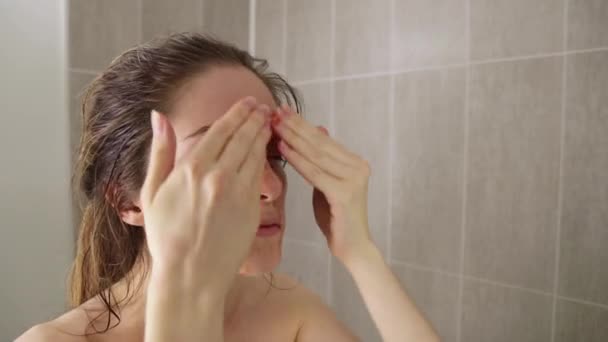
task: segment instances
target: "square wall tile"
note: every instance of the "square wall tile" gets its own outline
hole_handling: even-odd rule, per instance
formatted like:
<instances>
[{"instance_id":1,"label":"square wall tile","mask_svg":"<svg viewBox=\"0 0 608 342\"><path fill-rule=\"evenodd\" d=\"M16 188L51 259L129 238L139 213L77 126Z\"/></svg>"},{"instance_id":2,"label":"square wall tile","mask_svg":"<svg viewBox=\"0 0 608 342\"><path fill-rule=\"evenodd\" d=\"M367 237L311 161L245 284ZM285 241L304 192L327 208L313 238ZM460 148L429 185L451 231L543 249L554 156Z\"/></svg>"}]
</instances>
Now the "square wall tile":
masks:
<instances>
[{"instance_id":1,"label":"square wall tile","mask_svg":"<svg viewBox=\"0 0 608 342\"><path fill-rule=\"evenodd\" d=\"M329 275L328 270L329 255L327 247L319 245L307 243L303 243L293 240L284 240L283 245L283 254L281 262L277 271L285 273L298 280L298 282L321 297L328 304L328 279Z\"/></svg>"},{"instance_id":2,"label":"square wall tile","mask_svg":"<svg viewBox=\"0 0 608 342\"><path fill-rule=\"evenodd\" d=\"M608 47L608 2L604 0L568 0L568 49L586 49L602 47Z\"/></svg>"},{"instance_id":3,"label":"square wall tile","mask_svg":"<svg viewBox=\"0 0 608 342\"><path fill-rule=\"evenodd\" d=\"M331 293L333 308L338 318L347 325L349 329L363 341L368 342L382 342L381 337L368 311L356 285L347 269L336 259L332 257L332 286Z\"/></svg>"},{"instance_id":4,"label":"square wall tile","mask_svg":"<svg viewBox=\"0 0 608 342\"><path fill-rule=\"evenodd\" d=\"M393 167L391 184L393 189L392 212L392 239L391 258L454 272L459 271L462 212L464 123L465 79L465 68L434 71L414 72L395 76L395 87L394 124L392 133L395 137L395 145L392 157Z\"/></svg>"},{"instance_id":5,"label":"square wall tile","mask_svg":"<svg viewBox=\"0 0 608 342\"><path fill-rule=\"evenodd\" d=\"M335 0L335 54L334 66L335 76L340 76L389 70L390 10L388 0Z\"/></svg>"},{"instance_id":6,"label":"square wall tile","mask_svg":"<svg viewBox=\"0 0 608 342\"><path fill-rule=\"evenodd\" d=\"M522 56L563 51L563 33L564 1L559 0L470 0L471 60L478 60Z\"/></svg>"},{"instance_id":7,"label":"square wall tile","mask_svg":"<svg viewBox=\"0 0 608 342\"><path fill-rule=\"evenodd\" d=\"M287 42L286 59L287 75L292 81L309 80L330 77L330 57L331 18L330 3L325 0L310 0L306 1L294 0L287 0Z\"/></svg>"},{"instance_id":8,"label":"square wall tile","mask_svg":"<svg viewBox=\"0 0 608 342\"><path fill-rule=\"evenodd\" d=\"M393 264L392 268L401 282L402 285L417 306L431 323L444 342L457 341L457 325L459 317L458 306L459 277L455 275L450 275L429 271L410 268L410 267Z\"/></svg>"},{"instance_id":9,"label":"square wall tile","mask_svg":"<svg viewBox=\"0 0 608 342\"><path fill-rule=\"evenodd\" d=\"M568 56L567 75L566 120L562 186L563 190L560 250L559 281L559 294L570 297L608 305L608 249L606 245L608 237L608 51Z\"/></svg>"},{"instance_id":10,"label":"square wall tile","mask_svg":"<svg viewBox=\"0 0 608 342\"><path fill-rule=\"evenodd\" d=\"M465 0L395 0L395 9L393 13L394 19L395 31L392 36L392 68L396 70L422 67L465 63L467 58L466 43L466 11Z\"/></svg>"},{"instance_id":11,"label":"square wall tile","mask_svg":"<svg viewBox=\"0 0 608 342\"><path fill-rule=\"evenodd\" d=\"M562 58L551 58L479 65L472 68L470 98L467 212L465 232L465 274L529 288L549 291L553 290L556 241L561 122L561 82Z\"/></svg>"},{"instance_id":12,"label":"square wall tile","mask_svg":"<svg viewBox=\"0 0 608 342\"><path fill-rule=\"evenodd\" d=\"M325 245L326 240L315 221L312 203L312 194L313 188L291 165L287 164L286 169L288 184L288 188L286 200L286 207L287 223L286 236L294 239L315 242ZM306 121L316 126L322 125L330 130L329 101L330 83L316 83L299 86L298 89L304 104L304 112L301 114Z\"/></svg>"},{"instance_id":13,"label":"square wall tile","mask_svg":"<svg viewBox=\"0 0 608 342\"><path fill-rule=\"evenodd\" d=\"M249 8L250 0L201 0L203 3L203 30L208 33L212 34L216 37L227 42L231 43L244 50L249 50Z\"/></svg>"},{"instance_id":14,"label":"square wall tile","mask_svg":"<svg viewBox=\"0 0 608 342\"><path fill-rule=\"evenodd\" d=\"M608 308L588 305L561 299L557 300L557 308L555 330L555 342L569 342L574 341L597 342L603 342L608 341Z\"/></svg>"},{"instance_id":15,"label":"square wall tile","mask_svg":"<svg viewBox=\"0 0 608 342\"><path fill-rule=\"evenodd\" d=\"M463 291L463 296L461 324L461 341L526 342L550 341L551 333L552 296L541 294L465 279Z\"/></svg>"},{"instance_id":16,"label":"square wall tile","mask_svg":"<svg viewBox=\"0 0 608 342\"><path fill-rule=\"evenodd\" d=\"M87 1L77 0L70 0L69 5L69 67L99 71L103 70L119 54L139 43L140 30L139 26L140 18L138 1L106 0L91 0Z\"/></svg>"},{"instance_id":17,"label":"square wall tile","mask_svg":"<svg viewBox=\"0 0 608 342\"><path fill-rule=\"evenodd\" d=\"M283 19L286 0L256 0L255 46L255 55L267 59L270 65L270 70L281 74L285 74L285 63L283 54L284 46L283 36L286 34Z\"/></svg>"},{"instance_id":18,"label":"square wall tile","mask_svg":"<svg viewBox=\"0 0 608 342\"><path fill-rule=\"evenodd\" d=\"M146 41L151 39L158 35L164 35L170 33L186 31L199 31L201 26L202 18L202 0L179 0L175 1L155 0L142 0L142 27L143 39Z\"/></svg>"},{"instance_id":19,"label":"square wall tile","mask_svg":"<svg viewBox=\"0 0 608 342\"><path fill-rule=\"evenodd\" d=\"M335 98L335 139L349 150L369 162L371 169L371 174L368 185L368 218L372 237L386 256L386 239L388 220L388 161L389 128L388 124L389 114L388 108L389 94L389 77L374 77L372 78L356 79L336 82L334 94Z\"/></svg>"}]
</instances>

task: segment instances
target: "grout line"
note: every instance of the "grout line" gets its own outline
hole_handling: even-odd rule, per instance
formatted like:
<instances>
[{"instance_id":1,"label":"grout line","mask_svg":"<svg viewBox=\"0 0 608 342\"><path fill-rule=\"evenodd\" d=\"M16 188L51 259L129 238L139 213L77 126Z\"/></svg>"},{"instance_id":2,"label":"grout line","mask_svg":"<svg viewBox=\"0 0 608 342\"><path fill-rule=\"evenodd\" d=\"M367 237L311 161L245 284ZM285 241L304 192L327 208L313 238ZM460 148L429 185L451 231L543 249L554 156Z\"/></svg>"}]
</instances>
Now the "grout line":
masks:
<instances>
[{"instance_id":1,"label":"grout line","mask_svg":"<svg viewBox=\"0 0 608 342\"><path fill-rule=\"evenodd\" d=\"M102 72L100 71L96 71L87 69L75 68L68 68L69 73L70 72L73 72L85 74L97 76L98 75Z\"/></svg>"},{"instance_id":2,"label":"grout line","mask_svg":"<svg viewBox=\"0 0 608 342\"><path fill-rule=\"evenodd\" d=\"M388 111L388 126L389 130L388 149L388 165L387 176L389 188L388 189L387 211L386 244L387 260L392 260L392 240L393 212L392 208L393 204L393 188L392 184L393 178L394 154L396 141L394 128L395 114L395 75L390 75L389 82ZM391 59L394 51L394 38L395 30L394 26L395 0L390 0L389 5L389 56Z\"/></svg>"},{"instance_id":3,"label":"grout line","mask_svg":"<svg viewBox=\"0 0 608 342\"><path fill-rule=\"evenodd\" d=\"M330 63L329 67L330 77L333 77L335 72L334 68L335 52L335 17L336 13L335 6L335 0L331 0L330 3ZM329 88L329 129L332 135L335 135L335 83L330 81ZM333 279L332 254L328 252L327 265L327 298L329 306L333 307Z\"/></svg>"},{"instance_id":4,"label":"grout line","mask_svg":"<svg viewBox=\"0 0 608 342\"><path fill-rule=\"evenodd\" d=\"M289 237L284 237L284 241L287 242L309 247L320 248L321 245L319 243L311 241L298 239L293 238Z\"/></svg>"},{"instance_id":5,"label":"grout line","mask_svg":"<svg viewBox=\"0 0 608 342\"><path fill-rule=\"evenodd\" d=\"M433 268L413 263L405 262L393 259L389 261L392 265L404 267L419 271L423 271L435 274L457 278L461 280L468 280L497 286L521 291L534 294L541 295L547 297L553 297L553 293L549 292L545 292L541 290L533 289L501 282L479 277L463 275L462 274ZM608 309L608 305L560 296L558 298L575 302Z\"/></svg>"},{"instance_id":6,"label":"grout line","mask_svg":"<svg viewBox=\"0 0 608 342\"><path fill-rule=\"evenodd\" d=\"M282 27L282 49L281 54L283 71L283 75L287 77L287 38L288 40L287 33L287 22L288 4L288 0L283 0Z\"/></svg>"},{"instance_id":7,"label":"grout line","mask_svg":"<svg viewBox=\"0 0 608 342\"><path fill-rule=\"evenodd\" d=\"M466 237L466 220L468 193L468 162L469 140L469 118L470 104L471 70L470 59L471 61L470 24L470 0L465 0L465 46L467 67L465 69L465 91L463 121L463 149L462 172L462 180L461 189L462 193L461 214L461 221L459 259L459 279L457 299L456 341L460 342L462 338L463 294L464 292L464 268Z\"/></svg>"},{"instance_id":8,"label":"grout line","mask_svg":"<svg viewBox=\"0 0 608 342\"><path fill-rule=\"evenodd\" d=\"M204 32L204 0L199 0L198 3L197 29L197 31Z\"/></svg>"},{"instance_id":9,"label":"grout line","mask_svg":"<svg viewBox=\"0 0 608 342\"><path fill-rule=\"evenodd\" d=\"M601 309L608 310L608 305L606 304L597 303L579 299L563 296L555 296L559 299L579 304L591 306Z\"/></svg>"},{"instance_id":10,"label":"grout line","mask_svg":"<svg viewBox=\"0 0 608 342\"><path fill-rule=\"evenodd\" d=\"M250 54L255 56L256 46L256 10L257 4L256 0L249 0L249 37L248 46Z\"/></svg>"},{"instance_id":11,"label":"grout line","mask_svg":"<svg viewBox=\"0 0 608 342\"><path fill-rule=\"evenodd\" d=\"M351 80L365 78L370 78L377 77L388 76L392 74L395 74L395 72L389 71L380 71L378 72L365 73L359 74L347 75L335 77L332 78L332 80L337 81Z\"/></svg>"},{"instance_id":12,"label":"grout line","mask_svg":"<svg viewBox=\"0 0 608 342\"><path fill-rule=\"evenodd\" d=\"M461 279L460 273L456 273L444 270L434 268L414 263L407 262L399 260L393 259L392 258L388 260L390 264L397 266L405 267L417 270L448 276L455 277Z\"/></svg>"},{"instance_id":13,"label":"grout line","mask_svg":"<svg viewBox=\"0 0 608 342\"><path fill-rule=\"evenodd\" d=\"M509 57L499 58L486 59L482 60L470 61L470 65L480 65L498 63L509 62L529 60L562 56L566 53L562 52L555 52L553 53L544 53L528 55L520 56Z\"/></svg>"},{"instance_id":14,"label":"grout line","mask_svg":"<svg viewBox=\"0 0 608 342\"><path fill-rule=\"evenodd\" d=\"M299 86L315 84L327 82L331 82L334 80L330 77L326 78L323 78L313 79L301 81L294 81L290 83L295 86Z\"/></svg>"},{"instance_id":15,"label":"grout line","mask_svg":"<svg viewBox=\"0 0 608 342\"><path fill-rule=\"evenodd\" d=\"M567 55L563 55L562 60L561 100L560 117L559 163L558 166L558 186L556 228L554 259L553 297L551 319L551 342L555 341L557 306L557 299L559 284L559 269L560 257L561 235L561 224L563 193L563 170L564 158L566 113L567 79ZM567 47L568 21L568 8L569 4L568 0L564 0L563 37L562 46L565 51Z\"/></svg>"},{"instance_id":16,"label":"grout line","mask_svg":"<svg viewBox=\"0 0 608 342\"><path fill-rule=\"evenodd\" d=\"M137 14L138 20L138 45L143 43L143 1L145 0L138 0L137 4L138 8L138 16Z\"/></svg>"},{"instance_id":17,"label":"grout line","mask_svg":"<svg viewBox=\"0 0 608 342\"><path fill-rule=\"evenodd\" d=\"M545 58L565 56L575 54L602 52L608 51L608 47L602 47L590 49L568 51L564 53L559 53L536 55L508 58L485 60L467 63L457 64L452 64L432 66L397 70L393 71L384 71L369 73L355 74L343 76L312 79L304 80L298 80L292 83L299 86L326 82L347 80L371 78L376 77L405 74L422 71L430 71L455 68L464 68L470 66L489 64L495 63L512 62L529 60Z\"/></svg>"},{"instance_id":18,"label":"grout line","mask_svg":"<svg viewBox=\"0 0 608 342\"><path fill-rule=\"evenodd\" d=\"M462 278L468 280L476 281L482 283L507 288L521 291L548 297L552 297L553 295L552 293L546 292L539 290L527 288L521 286L513 285L487 279L470 276L463 275Z\"/></svg>"},{"instance_id":19,"label":"grout line","mask_svg":"<svg viewBox=\"0 0 608 342\"><path fill-rule=\"evenodd\" d=\"M565 52L565 55L570 55L586 53L601 52L603 52L608 51L608 47L596 47L598 48L582 49L576 50L572 50Z\"/></svg>"}]
</instances>

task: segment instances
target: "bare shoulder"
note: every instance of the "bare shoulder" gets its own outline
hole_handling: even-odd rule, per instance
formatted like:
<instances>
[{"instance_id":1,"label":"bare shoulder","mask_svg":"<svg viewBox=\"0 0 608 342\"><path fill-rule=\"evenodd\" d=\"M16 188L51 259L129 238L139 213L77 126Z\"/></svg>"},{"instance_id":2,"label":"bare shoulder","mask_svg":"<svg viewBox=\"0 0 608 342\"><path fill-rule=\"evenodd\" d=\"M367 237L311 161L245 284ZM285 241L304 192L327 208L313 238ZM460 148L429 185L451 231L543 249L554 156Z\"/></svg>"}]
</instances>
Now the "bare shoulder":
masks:
<instances>
[{"instance_id":1,"label":"bare shoulder","mask_svg":"<svg viewBox=\"0 0 608 342\"><path fill-rule=\"evenodd\" d=\"M359 340L342 321L340 321L332 310L327 305L320 296L307 288L291 277L284 274L275 274L275 287L282 289L287 289L283 295L288 298L282 301L284 305L288 306L289 310L297 313L300 322L296 340L297 342L320 341L352 342Z\"/></svg>"},{"instance_id":2,"label":"bare shoulder","mask_svg":"<svg viewBox=\"0 0 608 342\"><path fill-rule=\"evenodd\" d=\"M83 337L75 336L68 334L57 328L54 324L50 324L50 322L39 324L33 327L28 330L23 334L16 339L15 342L61 342L84 342L87 340Z\"/></svg>"},{"instance_id":3,"label":"bare shoulder","mask_svg":"<svg viewBox=\"0 0 608 342\"><path fill-rule=\"evenodd\" d=\"M81 309L77 308L70 311L57 318L54 320L36 325L25 332L14 341L17 342L45 342L49 341L58 342L86 342L87 340L85 336L80 336L74 332L76 331L75 327L82 326L83 319L82 316Z\"/></svg>"},{"instance_id":4,"label":"bare shoulder","mask_svg":"<svg viewBox=\"0 0 608 342\"><path fill-rule=\"evenodd\" d=\"M306 308L312 308L320 306L326 306L319 294L316 293L306 287L294 278L286 274L280 273L274 273L273 286L275 295L282 297L281 299L284 305L296 305L299 309Z\"/></svg>"}]
</instances>

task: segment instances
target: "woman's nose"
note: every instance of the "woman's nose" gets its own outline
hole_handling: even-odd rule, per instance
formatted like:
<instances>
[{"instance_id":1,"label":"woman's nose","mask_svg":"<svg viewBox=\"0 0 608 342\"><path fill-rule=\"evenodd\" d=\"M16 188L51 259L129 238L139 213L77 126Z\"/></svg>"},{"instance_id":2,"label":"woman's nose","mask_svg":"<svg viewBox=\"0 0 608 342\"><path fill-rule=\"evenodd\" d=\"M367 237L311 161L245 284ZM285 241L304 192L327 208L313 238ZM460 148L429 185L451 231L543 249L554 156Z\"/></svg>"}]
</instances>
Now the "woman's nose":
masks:
<instances>
[{"instance_id":1,"label":"woman's nose","mask_svg":"<svg viewBox=\"0 0 608 342\"><path fill-rule=\"evenodd\" d=\"M278 171L274 169L269 161L266 161L262 177L261 200L271 202L275 200L281 196L283 189L283 178L279 174L282 170Z\"/></svg>"}]
</instances>

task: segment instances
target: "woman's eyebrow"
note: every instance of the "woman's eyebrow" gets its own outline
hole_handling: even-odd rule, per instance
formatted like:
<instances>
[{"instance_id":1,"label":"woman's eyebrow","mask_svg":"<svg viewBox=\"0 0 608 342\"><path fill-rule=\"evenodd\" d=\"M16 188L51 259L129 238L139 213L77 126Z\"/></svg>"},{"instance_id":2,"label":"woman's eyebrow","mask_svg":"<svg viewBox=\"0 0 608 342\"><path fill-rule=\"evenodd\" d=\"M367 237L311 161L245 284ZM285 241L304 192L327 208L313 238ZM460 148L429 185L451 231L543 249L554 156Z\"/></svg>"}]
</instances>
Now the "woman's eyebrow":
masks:
<instances>
[{"instance_id":1,"label":"woman's eyebrow","mask_svg":"<svg viewBox=\"0 0 608 342\"><path fill-rule=\"evenodd\" d=\"M212 125L206 125L197 129L197 130L183 138L182 141L184 141L195 136L204 134L211 126Z\"/></svg>"}]
</instances>

